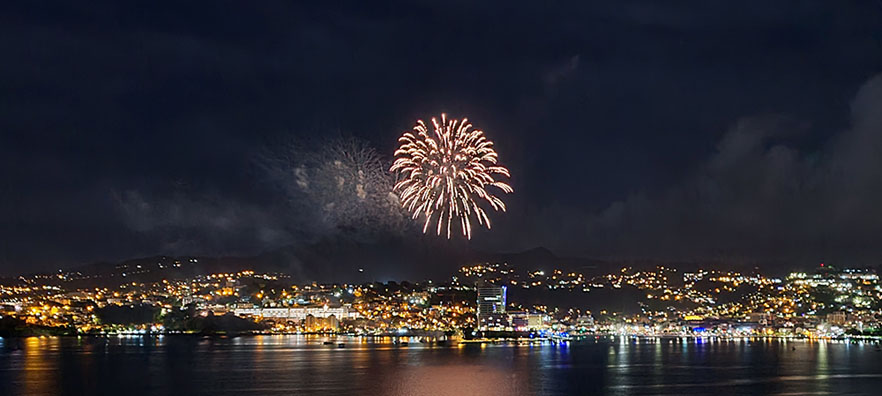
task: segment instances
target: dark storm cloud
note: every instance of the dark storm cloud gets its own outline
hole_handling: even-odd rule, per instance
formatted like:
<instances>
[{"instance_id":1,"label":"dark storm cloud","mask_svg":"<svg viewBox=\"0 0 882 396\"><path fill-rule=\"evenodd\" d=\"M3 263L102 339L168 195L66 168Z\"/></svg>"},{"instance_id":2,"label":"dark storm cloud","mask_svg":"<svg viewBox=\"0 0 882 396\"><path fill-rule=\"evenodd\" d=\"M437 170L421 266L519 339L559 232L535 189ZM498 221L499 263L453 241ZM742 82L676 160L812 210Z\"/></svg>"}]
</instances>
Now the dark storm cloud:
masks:
<instances>
[{"instance_id":1,"label":"dark storm cloud","mask_svg":"<svg viewBox=\"0 0 882 396\"><path fill-rule=\"evenodd\" d=\"M173 252L254 252L325 233L300 226L313 218L289 207L290 196L266 181L252 158L279 135L322 141L330 131L342 130L369 141L380 153L392 153L397 136L417 118L444 112L468 117L485 130L514 174L508 214L494 216L494 230L475 233L474 247L513 250L544 244L579 254L694 255L697 251L762 258L798 253L807 240L833 256L846 251L873 254L858 230L875 230L871 212L862 218L851 212L875 192L871 176L852 176L865 145L857 144L852 155L838 154L861 126L857 115L849 128L847 113L856 87L882 69L882 12L877 2L782 1L716 1L694 2L611 1L552 6L537 2L334 2L302 3L276 2L76 3L31 1L0 5L0 228L0 271L61 266L84 261ZM831 208L837 215L820 213L845 233L810 232L803 211ZM710 209L718 207L741 213L739 223ZM736 241L742 236L763 245L752 251ZM837 187L859 197L831 197ZM872 113L855 104L855 115ZM657 231L678 225L677 233ZM645 216L648 223L628 219Z\"/></svg>"},{"instance_id":2,"label":"dark storm cloud","mask_svg":"<svg viewBox=\"0 0 882 396\"><path fill-rule=\"evenodd\" d=\"M567 219L566 224L541 224L550 233L559 228L569 235L580 235L585 244L574 252L581 254L636 258L647 258L779 261L804 264L827 260L868 265L877 264L882 255L878 245L882 231L882 74L862 86L852 104L851 127L834 135L829 142L814 152L802 150L790 144L808 129L808 124L777 116L743 118L722 136L714 152L695 175L656 194L635 194L594 214L570 207L549 208L543 217L548 221ZM546 243L557 243L552 236Z\"/></svg>"},{"instance_id":3,"label":"dark storm cloud","mask_svg":"<svg viewBox=\"0 0 882 396\"><path fill-rule=\"evenodd\" d=\"M158 197L146 197L136 191L127 191L117 196L118 212L123 223L131 231L140 235L152 245L158 246L159 251L175 254L219 254L232 255L252 252L271 246L279 246L295 241L294 230L286 222L287 218L281 214L281 208L261 207L223 199L217 195L175 194Z\"/></svg>"}]
</instances>

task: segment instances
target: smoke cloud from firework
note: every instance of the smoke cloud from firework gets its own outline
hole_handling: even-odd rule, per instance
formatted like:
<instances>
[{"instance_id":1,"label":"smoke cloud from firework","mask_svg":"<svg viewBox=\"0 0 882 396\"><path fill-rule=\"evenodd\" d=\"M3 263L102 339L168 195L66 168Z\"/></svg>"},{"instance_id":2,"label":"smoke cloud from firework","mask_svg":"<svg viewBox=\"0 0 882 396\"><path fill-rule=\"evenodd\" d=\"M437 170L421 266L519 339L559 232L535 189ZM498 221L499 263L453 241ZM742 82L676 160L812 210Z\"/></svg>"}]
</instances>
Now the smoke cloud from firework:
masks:
<instances>
[{"instance_id":1,"label":"smoke cloud from firework","mask_svg":"<svg viewBox=\"0 0 882 396\"><path fill-rule=\"evenodd\" d=\"M393 183L392 175L387 171L389 165L367 142L354 138L336 138L313 145L292 141L266 151L259 160L269 179L285 193L292 208L307 218L313 219L314 224L309 225L325 231L347 230L356 233L386 232L400 230L405 222L397 197L392 191Z\"/></svg>"}]
</instances>

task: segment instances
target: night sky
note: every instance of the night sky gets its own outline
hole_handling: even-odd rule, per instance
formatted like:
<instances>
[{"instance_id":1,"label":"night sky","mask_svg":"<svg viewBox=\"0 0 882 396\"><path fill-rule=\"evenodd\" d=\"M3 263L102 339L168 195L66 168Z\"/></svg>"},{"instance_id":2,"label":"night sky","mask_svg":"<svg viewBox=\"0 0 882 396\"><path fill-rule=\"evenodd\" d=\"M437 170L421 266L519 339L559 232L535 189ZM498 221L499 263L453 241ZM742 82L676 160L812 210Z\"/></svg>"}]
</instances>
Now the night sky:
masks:
<instances>
[{"instance_id":1,"label":"night sky","mask_svg":"<svg viewBox=\"0 0 882 396\"><path fill-rule=\"evenodd\" d=\"M157 254L252 254L290 244L321 240L336 231L311 227L254 160L275 143L292 139L317 144L339 136L362 139L390 158L399 135L417 120L442 113L469 118L495 142L502 163L511 168L515 194L507 197L510 212L493 215L494 229L476 231L469 246L486 251L515 251L543 245L561 255L608 258L705 259L793 264L827 261L877 265L882 261L882 1L702 1L506 2L436 1L198 2L49 2L33 0L0 4L0 274L52 269L97 260L113 260Z\"/></svg>"}]
</instances>

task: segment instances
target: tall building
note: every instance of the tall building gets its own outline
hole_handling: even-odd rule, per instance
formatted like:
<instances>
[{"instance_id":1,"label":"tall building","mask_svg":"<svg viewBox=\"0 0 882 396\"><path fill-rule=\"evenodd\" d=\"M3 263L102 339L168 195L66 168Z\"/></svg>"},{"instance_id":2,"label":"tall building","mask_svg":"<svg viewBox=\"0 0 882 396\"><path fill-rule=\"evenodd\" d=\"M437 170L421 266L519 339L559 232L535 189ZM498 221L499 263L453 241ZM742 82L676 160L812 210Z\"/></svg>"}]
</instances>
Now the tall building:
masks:
<instances>
[{"instance_id":1,"label":"tall building","mask_svg":"<svg viewBox=\"0 0 882 396\"><path fill-rule=\"evenodd\" d=\"M315 331L318 327L318 322L316 317L310 314L309 313L304 320L304 327L306 331Z\"/></svg>"},{"instance_id":2,"label":"tall building","mask_svg":"<svg viewBox=\"0 0 882 396\"><path fill-rule=\"evenodd\" d=\"M333 314L324 319L324 327L329 330L333 331L337 331L339 328L339 321Z\"/></svg>"},{"instance_id":3,"label":"tall building","mask_svg":"<svg viewBox=\"0 0 882 396\"><path fill-rule=\"evenodd\" d=\"M481 285L477 287L477 317L479 327L484 327L491 326L496 323L495 318L505 313L506 297L507 286L497 286Z\"/></svg>"}]
</instances>

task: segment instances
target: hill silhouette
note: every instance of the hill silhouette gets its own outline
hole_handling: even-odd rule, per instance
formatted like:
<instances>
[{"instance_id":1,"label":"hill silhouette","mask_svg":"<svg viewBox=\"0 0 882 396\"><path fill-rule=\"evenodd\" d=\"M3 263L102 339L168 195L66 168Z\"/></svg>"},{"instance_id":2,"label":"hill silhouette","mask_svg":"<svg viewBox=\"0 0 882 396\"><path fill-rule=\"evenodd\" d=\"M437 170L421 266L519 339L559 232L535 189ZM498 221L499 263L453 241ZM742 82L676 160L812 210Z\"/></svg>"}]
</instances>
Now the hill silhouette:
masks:
<instances>
[{"instance_id":1,"label":"hill silhouette","mask_svg":"<svg viewBox=\"0 0 882 396\"><path fill-rule=\"evenodd\" d=\"M131 259L118 262L98 262L76 267L67 272L80 284L110 285L131 282L150 282L165 279L187 278L204 274L250 270L260 273L280 273L289 275L294 282L363 282L401 280L418 281L428 279L439 281L450 279L462 266L491 262L505 262L515 267L527 269L553 269L578 270L587 274L604 271L615 266L611 263L597 260L559 257L543 246L524 251L504 253L475 251L462 241L451 241L434 238L411 238L391 237L366 241L340 237L324 239L312 244L288 245L252 256L180 256L162 255Z\"/></svg>"}]
</instances>

